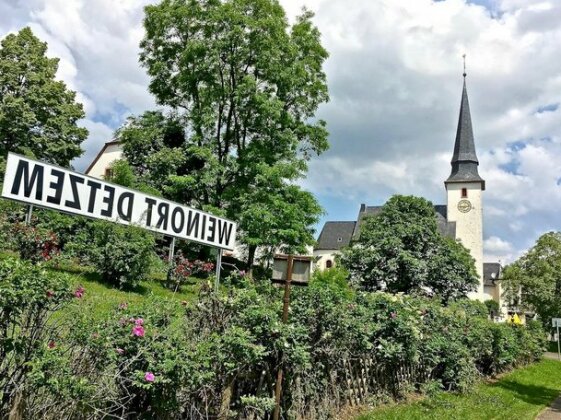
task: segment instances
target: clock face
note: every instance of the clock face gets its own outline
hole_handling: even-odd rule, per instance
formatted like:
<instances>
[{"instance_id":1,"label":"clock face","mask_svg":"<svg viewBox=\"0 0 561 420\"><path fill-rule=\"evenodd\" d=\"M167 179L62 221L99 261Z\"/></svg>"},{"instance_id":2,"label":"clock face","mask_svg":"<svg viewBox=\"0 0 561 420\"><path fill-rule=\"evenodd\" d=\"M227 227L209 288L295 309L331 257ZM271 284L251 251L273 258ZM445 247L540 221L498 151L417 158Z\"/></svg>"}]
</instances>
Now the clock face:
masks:
<instances>
[{"instance_id":1,"label":"clock face","mask_svg":"<svg viewBox=\"0 0 561 420\"><path fill-rule=\"evenodd\" d=\"M460 200L457 207L460 212L465 213L469 212L472 208L471 202L469 200L463 199L461 200Z\"/></svg>"}]
</instances>

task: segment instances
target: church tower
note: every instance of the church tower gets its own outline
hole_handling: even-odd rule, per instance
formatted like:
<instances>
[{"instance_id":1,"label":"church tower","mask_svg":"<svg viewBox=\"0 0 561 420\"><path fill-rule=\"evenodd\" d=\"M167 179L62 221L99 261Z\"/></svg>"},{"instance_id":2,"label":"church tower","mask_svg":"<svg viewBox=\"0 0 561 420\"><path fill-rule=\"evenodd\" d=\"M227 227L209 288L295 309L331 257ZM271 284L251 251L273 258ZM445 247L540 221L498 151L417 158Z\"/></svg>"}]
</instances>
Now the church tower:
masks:
<instances>
[{"instance_id":1,"label":"church tower","mask_svg":"<svg viewBox=\"0 0 561 420\"><path fill-rule=\"evenodd\" d=\"M476 268L480 281L477 291L470 294L470 298L484 300L483 267L483 246L482 193L485 189L485 181L478 175L478 167L479 163L476 154L473 132L466 86L466 74L464 70L463 89L457 130L453 155L451 163L451 174L445 182L447 194L447 221L456 223L456 237L470 252L475 261Z\"/></svg>"}]
</instances>

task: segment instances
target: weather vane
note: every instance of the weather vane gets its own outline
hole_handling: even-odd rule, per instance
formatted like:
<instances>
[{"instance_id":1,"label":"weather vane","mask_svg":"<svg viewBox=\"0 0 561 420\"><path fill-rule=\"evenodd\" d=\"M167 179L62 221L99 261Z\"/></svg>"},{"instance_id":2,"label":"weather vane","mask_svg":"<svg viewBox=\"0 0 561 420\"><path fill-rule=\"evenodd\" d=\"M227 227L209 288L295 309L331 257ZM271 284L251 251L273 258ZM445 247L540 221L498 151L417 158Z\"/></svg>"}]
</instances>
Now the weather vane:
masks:
<instances>
[{"instance_id":1,"label":"weather vane","mask_svg":"<svg viewBox=\"0 0 561 420\"><path fill-rule=\"evenodd\" d=\"M465 79L466 75L466 54L464 53L462 57L463 57L463 76Z\"/></svg>"}]
</instances>

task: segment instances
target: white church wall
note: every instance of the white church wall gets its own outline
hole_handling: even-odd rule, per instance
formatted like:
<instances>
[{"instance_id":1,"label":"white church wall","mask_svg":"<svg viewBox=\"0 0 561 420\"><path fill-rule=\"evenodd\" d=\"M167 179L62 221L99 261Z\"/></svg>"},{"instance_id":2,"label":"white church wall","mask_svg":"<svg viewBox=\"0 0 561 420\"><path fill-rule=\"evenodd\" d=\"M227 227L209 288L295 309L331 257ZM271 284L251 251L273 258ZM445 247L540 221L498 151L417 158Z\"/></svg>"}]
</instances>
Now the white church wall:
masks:
<instances>
[{"instance_id":1,"label":"white church wall","mask_svg":"<svg viewBox=\"0 0 561 420\"><path fill-rule=\"evenodd\" d=\"M335 258L339 253L339 251L333 250L314 250L313 255L316 260L315 268L321 271L326 269L329 261L331 261L332 266L335 266Z\"/></svg>"},{"instance_id":2,"label":"white church wall","mask_svg":"<svg viewBox=\"0 0 561 420\"><path fill-rule=\"evenodd\" d=\"M450 183L446 184L448 197L447 216L448 221L456 221L456 237L470 252L475 261L476 268L480 281L477 291L470 294L470 298L475 299L484 300L488 299L484 291L483 280L483 243L482 220L482 196L481 183L476 182L472 183ZM461 200L468 200L471 204L471 209L466 212L459 211L458 205ZM462 197L462 188L467 188L467 197Z\"/></svg>"}]
</instances>

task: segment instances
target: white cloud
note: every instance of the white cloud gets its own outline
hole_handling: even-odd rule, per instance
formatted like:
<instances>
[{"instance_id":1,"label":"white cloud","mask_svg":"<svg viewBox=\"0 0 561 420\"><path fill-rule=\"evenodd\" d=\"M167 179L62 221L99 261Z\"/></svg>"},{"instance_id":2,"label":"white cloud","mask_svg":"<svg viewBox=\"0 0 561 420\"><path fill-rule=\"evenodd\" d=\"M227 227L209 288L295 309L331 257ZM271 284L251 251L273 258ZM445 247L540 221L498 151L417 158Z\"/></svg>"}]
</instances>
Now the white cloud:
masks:
<instances>
[{"instance_id":1,"label":"white cloud","mask_svg":"<svg viewBox=\"0 0 561 420\"><path fill-rule=\"evenodd\" d=\"M512 251L512 244L496 236L492 236L484 241L484 250L487 252L508 252Z\"/></svg>"},{"instance_id":2,"label":"white cloud","mask_svg":"<svg viewBox=\"0 0 561 420\"><path fill-rule=\"evenodd\" d=\"M331 150L310 164L309 178L302 183L320 197L331 218L340 219L341 201L357 207L359 203L381 204L393 193L422 195L439 204L445 201L443 182L449 172L461 91L461 54L467 53L468 89L481 173L488 183L484 198L486 242L496 238L509 244L511 257L530 246L542 231L561 228L558 210L561 206L561 186L557 185L561 174L561 109L538 113L543 106L561 103L561 3L556 1L512 0L492 0L493 10L461 0L434 1L430 0L280 0L292 21L304 5L316 12L315 22L322 33L322 42L330 53L326 66L332 102L321 107L319 116L327 120L330 133ZM49 54L61 57L59 74L85 104L87 118L83 123L92 131L85 145L86 155L75 165L82 168L128 114L141 112L155 106L147 90L148 78L138 62L138 44L143 35L142 23L144 0L31 0L26 2L10 1L0 3L0 36L30 24L36 33L49 42Z\"/></svg>"}]
</instances>

